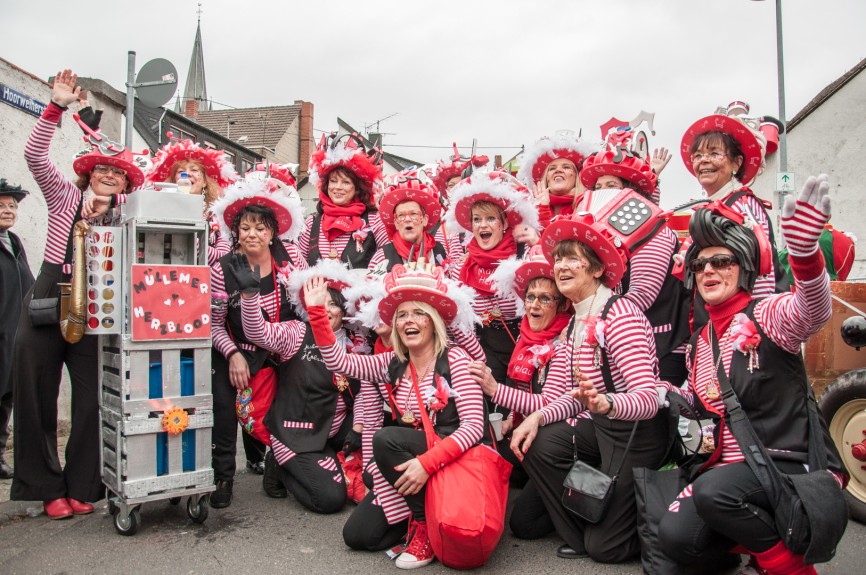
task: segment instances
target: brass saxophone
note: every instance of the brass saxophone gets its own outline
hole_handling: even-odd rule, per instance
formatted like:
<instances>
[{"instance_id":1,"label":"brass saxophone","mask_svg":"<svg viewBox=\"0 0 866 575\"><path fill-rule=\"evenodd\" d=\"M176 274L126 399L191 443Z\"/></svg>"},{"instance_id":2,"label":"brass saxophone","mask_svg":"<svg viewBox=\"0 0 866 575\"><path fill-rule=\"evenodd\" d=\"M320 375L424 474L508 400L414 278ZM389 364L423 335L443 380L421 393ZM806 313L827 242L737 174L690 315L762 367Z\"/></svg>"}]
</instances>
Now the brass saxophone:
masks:
<instances>
[{"instance_id":1,"label":"brass saxophone","mask_svg":"<svg viewBox=\"0 0 866 575\"><path fill-rule=\"evenodd\" d=\"M79 220L73 228L73 246L74 250L72 278L71 283L59 283L60 293L60 328L63 338L69 343L77 343L83 337L86 326L86 294L85 235L90 232L90 226L83 220Z\"/></svg>"}]
</instances>

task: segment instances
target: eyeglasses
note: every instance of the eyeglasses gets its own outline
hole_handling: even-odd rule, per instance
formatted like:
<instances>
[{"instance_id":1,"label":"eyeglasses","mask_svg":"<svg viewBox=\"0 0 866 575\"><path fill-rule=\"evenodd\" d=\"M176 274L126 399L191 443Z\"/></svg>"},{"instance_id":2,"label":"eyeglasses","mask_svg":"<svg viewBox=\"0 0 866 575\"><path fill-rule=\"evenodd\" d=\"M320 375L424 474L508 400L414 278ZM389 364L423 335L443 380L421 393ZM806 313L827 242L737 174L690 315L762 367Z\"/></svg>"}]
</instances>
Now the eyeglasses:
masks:
<instances>
[{"instance_id":1,"label":"eyeglasses","mask_svg":"<svg viewBox=\"0 0 866 575\"><path fill-rule=\"evenodd\" d=\"M532 306L536 301L543 307L548 307L561 299L561 298L557 296L551 297L546 295L536 296L533 294L527 294L524 299L527 306Z\"/></svg>"},{"instance_id":2,"label":"eyeglasses","mask_svg":"<svg viewBox=\"0 0 866 575\"><path fill-rule=\"evenodd\" d=\"M736 256L727 254L720 254L709 257L692 259L689 263L689 270L694 273L699 273L704 271L707 263L709 263L713 269L718 270L727 269L738 263Z\"/></svg>"},{"instance_id":3,"label":"eyeglasses","mask_svg":"<svg viewBox=\"0 0 866 575\"><path fill-rule=\"evenodd\" d=\"M727 154L716 151L711 152L707 153L696 152L691 154L690 159L692 163L698 163L704 160L706 160L716 164L722 163L727 156Z\"/></svg>"},{"instance_id":4,"label":"eyeglasses","mask_svg":"<svg viewBox=\"0 0 866 575\"><path fill-rule=\"evenodd\" d=\"M395 214L395 221L420 221L424 215L421 212L415 211L405 213Z\"/></svg>"},{"instance_id":5,"label":"eyeglasses","mask_svg":"<svg viewBox=\"0 0 866 575\"><path fill-rule=\"evenodd\" d=\"M127 171L118 167L107 165L98 165L93 168L93 172L100 174L106 174L110 173L118 177L122 177L127 175Z\"/></svg>"},{"instance_id":6,"label":"eyeglasses","mask_svg":"<svg viewBox=\"0 0 866 575\"><path fill-rule=\"evenodd\" d=\"M395 323L404 323L410 320L414 320L417 323L423 323L427 321L430 317L428 313L418 310L414 310L411 312L405 312L407 311L398 312L395 317Z\"/></svg>"}]
</instances>

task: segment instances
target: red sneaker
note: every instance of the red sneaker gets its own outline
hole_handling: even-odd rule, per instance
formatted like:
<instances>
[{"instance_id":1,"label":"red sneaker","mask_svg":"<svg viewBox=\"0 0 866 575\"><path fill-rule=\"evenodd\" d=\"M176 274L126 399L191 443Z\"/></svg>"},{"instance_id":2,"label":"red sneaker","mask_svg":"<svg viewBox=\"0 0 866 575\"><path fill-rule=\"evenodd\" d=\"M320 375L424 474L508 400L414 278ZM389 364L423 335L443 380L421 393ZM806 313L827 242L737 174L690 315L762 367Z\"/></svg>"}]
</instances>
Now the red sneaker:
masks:
<instances>
[{"instance_id":1,"label":"red sneaker","mask_svg":"<svg viewBox=\"0 0 866 575\"><path fill-rule=\"evenodd\" d=\"M71 498L67 498L66 500L73 513L76 515L80 515L89 514L93 512L94 508L91 504L84 502Z\"/></svg>"},{"instance_id":2,"label":"red sneaker","mask_svg":"<svg viewBox=\"0 0 866 575\"><path fill-rule=\"evenodd\" d=\"M409 529L410 533L414 527L414 533L410 542L404 551L400 554L395 563L398 568L405 569L413 569L423 567L431 563L435 558L428 535L426 522L411 522Z\"/></svg>"},{"instance_id":3,"label":"red sneaker","mask_svg":"<svg viewBox=\"0 0 866 575\"><path fill-rule=\"evenodd\" d=\"M73 516L73 509L70 507L65 498L60 498L48 501L44 501L44 509L45 513L49 518L54 520L67 518Z\"/></svg>"}]
</instances>

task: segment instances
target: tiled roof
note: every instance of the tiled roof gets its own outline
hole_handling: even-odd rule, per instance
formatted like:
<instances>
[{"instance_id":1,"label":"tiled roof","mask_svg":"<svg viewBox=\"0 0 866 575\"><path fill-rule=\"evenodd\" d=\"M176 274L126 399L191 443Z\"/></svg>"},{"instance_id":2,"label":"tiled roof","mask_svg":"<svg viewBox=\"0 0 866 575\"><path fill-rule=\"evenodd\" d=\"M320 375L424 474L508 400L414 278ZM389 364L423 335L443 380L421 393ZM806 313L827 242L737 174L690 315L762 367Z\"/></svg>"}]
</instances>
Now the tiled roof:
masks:
<instances>
[{"instance_id":1,"label":"tiled roof","mask_svg":"<svg viewBox=\"0 0 866 575\"><path fill-rule=\"evenodd\" d=\"M246 108L200 112L195 120L199 124L226 137L230 135L230 139L237 142L239 138L246 136L246 140L242 143L243 147L254 149L264 147L274 149L277 144L300 113L301 105ZM234 122L229 129L229 119Z\"/></svg>"},{"instance_id":2,"label":"tiled roof","mask_svg":"<svg viewBox=\"0 0 866 575\"><path fill-rule=\"evenodd\" d=\"M814 98L787 123L787 131L790 132L794 127L805 119L810 114L841 89L850 81L866 68L866 57L853 68L825 88Z\"/></svg>"}]
</instances>

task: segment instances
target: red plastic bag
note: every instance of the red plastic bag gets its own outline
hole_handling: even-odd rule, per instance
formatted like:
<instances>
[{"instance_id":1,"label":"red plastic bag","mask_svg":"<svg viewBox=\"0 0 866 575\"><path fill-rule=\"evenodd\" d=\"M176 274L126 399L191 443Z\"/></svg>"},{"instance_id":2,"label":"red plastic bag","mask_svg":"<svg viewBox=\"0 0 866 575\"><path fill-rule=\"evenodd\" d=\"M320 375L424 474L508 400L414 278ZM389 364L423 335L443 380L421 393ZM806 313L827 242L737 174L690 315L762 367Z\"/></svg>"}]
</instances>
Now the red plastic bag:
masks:
<instances>
[{"instance_id":1,"label":"red plastic bag","mask_svg":"<svg viewBox=\"0 0 866 575\"><path fill-rule=\"evenodd\" d=\"M484 565L497 545L503 532L508 494L508 481L512 466L495 450L482 444L468 450L461 456L432 475L427 482L425 508L429 536L434 553L441 563L455 569L471 569Z\"/></svg>"},{"instance_id":2,"label":"red plastic bag","mask_svg":"<svg viewBox=\"0 0 866 575\"><path fill-rule=\"evenodd\" d=\"M245 431L266 445L270 445L270 434L263 422L266 415L273 401L277 389L278 381L276 370L270 367L263 367L249 380L248 387L237 393L236 402L236 414Z\"/></svg>"},{"instance_id":3,"label":"red plastic bag","mask_svg":"<svg viewBox=\"0 0 866 575\"><path fill-rule=\"evenodd\" d=\"M360 449L346 456L342 451L337 452L337 458L341 465L343 470L347 491L347 497L358 505L367 493L367 488L363 480L362 456Z\"/></svg>"}]
</instances>

